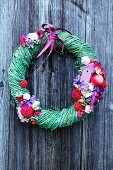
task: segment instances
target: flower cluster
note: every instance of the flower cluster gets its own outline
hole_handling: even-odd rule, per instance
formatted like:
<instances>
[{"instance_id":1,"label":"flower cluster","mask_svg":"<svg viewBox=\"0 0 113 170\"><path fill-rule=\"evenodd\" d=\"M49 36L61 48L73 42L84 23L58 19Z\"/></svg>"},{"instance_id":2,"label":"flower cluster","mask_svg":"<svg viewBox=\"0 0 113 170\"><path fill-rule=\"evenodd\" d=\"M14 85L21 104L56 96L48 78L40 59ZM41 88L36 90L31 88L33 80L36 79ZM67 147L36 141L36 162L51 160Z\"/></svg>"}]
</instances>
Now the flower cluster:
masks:
<instances>
[{"instance_id":1,"label":"flower cluster","mask_svg":"<svg viewBox=\"0 0 113 170\"><path fill-rule=\"evenodd\" d=\"M81 61L81 62L83 65L83 66L80 70L80 74L74 79L73 84L75 87L73 91L72 90L72 95L73 99L77 102L74 104L74 108L77 112L77 116L78 118L82 118L86 113L89 113L93 111L95 105L103 98L103 94L104 90L107 86L106 81L105 72L102 66L101 67L101 63L98 62L93 59L89 60L91 59L87 56L84 56Z\"/></svg>"},{"instance_id":2,"label":"flower cluster","mask_svg":"<svg viewBox=\"0 0 113 170\"><path fill-rule=\"evenodd\" d=\"M18 112L17 112L19 119L20 117L21 122L28 122L34 124L36 124L36 122L34 118L37 118L40 114L41 113L40 102L38 99L37 101L34 95L32 96L29 95L31 94L26 93L24 94L23 95L16 98L18 102L18 106L17 108Z\"/></svg>"},{"instance_id":3,"label":"flower cluster","mask_svg":"<svg viewBox=\"0 0 113 170\"><path fill-rule=\"evenodd\" d=\"M30 33L27 35L22 35L20 38L20 44L24 47L28 46L26 47L30 48L34 48L34 44L38 44L39 42L39 37L37 33Z\"/></svg>"}]
</instances>

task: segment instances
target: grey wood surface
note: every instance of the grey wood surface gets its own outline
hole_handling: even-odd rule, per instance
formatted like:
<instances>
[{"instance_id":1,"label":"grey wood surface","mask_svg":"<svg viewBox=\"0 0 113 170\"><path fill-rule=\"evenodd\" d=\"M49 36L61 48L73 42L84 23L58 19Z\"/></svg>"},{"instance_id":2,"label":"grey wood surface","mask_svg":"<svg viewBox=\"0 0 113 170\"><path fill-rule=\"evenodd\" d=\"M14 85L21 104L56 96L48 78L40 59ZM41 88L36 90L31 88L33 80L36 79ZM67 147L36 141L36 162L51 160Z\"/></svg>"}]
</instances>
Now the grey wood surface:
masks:
<instances>
[{"instance_id":1,"label":"grey wood surface","mask_svg":"<svg viewBox=\"0 0 113 170\"><path fill-rule=\"evenodd\" d=\"M0 170L113 170L113 1L111 0L0 0ZM105 94L104 100L100 102L98 107L95 110L94 114L92 114L84 121L62 129L58 129L52 132L51 131L23 124L20 123L15 112L15 106L10 95L10 91L8 85L8 73L7 73L12 54L15 48L19 43L19 36L24 33L36 31L40 28L42 23L48 23L48 22L53 24L57 27L63 27L79 37L91 45L100 61L101 61L107 72L108 87ZM78 66L74 67L76 61L70 56L66 54L66 58L58 57L55 54L50 57L46 66L44 72L38 72L36 71L39 65L43 60L45 56L41 57L35 64L31 66L27 74L27 77L29 81L29 88L31 93L41 97L41 102L43 107L60 108L70 106L73 102L71 98L72 80L77 74Z\"/></svg>"}]
</instances>

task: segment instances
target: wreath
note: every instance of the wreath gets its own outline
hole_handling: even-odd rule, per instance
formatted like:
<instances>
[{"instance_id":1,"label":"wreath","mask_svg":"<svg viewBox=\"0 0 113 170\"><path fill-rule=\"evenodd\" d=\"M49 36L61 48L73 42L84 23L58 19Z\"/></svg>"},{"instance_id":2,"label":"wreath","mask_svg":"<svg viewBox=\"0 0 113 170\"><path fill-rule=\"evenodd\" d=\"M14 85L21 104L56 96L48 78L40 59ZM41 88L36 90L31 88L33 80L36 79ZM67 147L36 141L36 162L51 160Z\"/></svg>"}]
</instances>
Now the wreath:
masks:
<instances>
[{"instance_id":1,"label":"wreath","mask_svg":"<svg viewBox=\"0 0 113 170\"><path fill-rule=\"evenodd\" d=\"M20 46L17 47L14 53L9 69L9 85L11 89L11 94L15 101L17 105L17 114L21 122L26 122L33 125L38 124L39 126L53 130L57 128L60 128L71 125L75 122L85 119L90 113L94 111L94 107L103 97L103 93L107 85L106 82L105 72L100 62L98 62L96 57L93 51L89 45L83 42L83 41L66 30L60 28L56 28L50 24L43 24L42 27L44 29L37 31L39 32L31 33L27 35L22 35L20 38ZM79 65L80 69L77 77L73 79L73 84L72 97L74 100L74 104L68 108L64 108L61 110L58 109L54 110L49 109L45 110L41 108L40 100L33 95L31 95L27 88L28 83L25 79L26 72L30 64L31 60L35 57L40 57L49 47L50 51L45 60L48 58L50 54L54 51L58 53L60 49L61 52L66 51L73 54L77 58ZM39 69L41 69L43 65L43 62L42 64Z\"/></svg>"}]
</instances>

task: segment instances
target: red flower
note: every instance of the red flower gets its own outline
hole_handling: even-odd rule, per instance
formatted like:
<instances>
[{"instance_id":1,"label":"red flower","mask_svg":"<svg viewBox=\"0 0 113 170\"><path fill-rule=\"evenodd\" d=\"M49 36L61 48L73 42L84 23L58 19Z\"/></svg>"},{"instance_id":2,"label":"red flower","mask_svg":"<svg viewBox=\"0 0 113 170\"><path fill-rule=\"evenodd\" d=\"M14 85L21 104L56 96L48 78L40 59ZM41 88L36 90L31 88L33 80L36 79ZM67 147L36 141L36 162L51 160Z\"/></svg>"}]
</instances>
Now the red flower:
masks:
<instances>
[{"instance_id":1,"label":"red flower","mask_svg":"<svg viewBox=\"0 0 113 170\"><path fill-rule=\"evenodd\" d=\"M23 96L20 96L15 99L17 99L19 103L23 102Z\"/></svg>"},{"instance_id":2,"label":"red flower","mask_svg":"<svg viewBox=\"0 0 113 170\"><path fill-rule=\"evenodd\" d=\"M79 101L74 105L74 109L77 111L80 111L82 107L82 103Z\"/></svg>"},{"instance_id":3,"label":"red flower","mask_svg":"<svg viewBox=\"0 0 113 170\"><path fill-rule=\"evenodd\" d=\"M101 88L106 88L107 87L107 83L104 81L101 86L103 87Z\"/></svg>"},{"instance_id":4,"label":"red flower","mask_svg":"<svg viewBox=\"0 0 113 170\"><path fill-rule=\"evenodd\" d=\"M95 61L96 60L92 59L91 58L90 63L95 63Z\"/></svg>"},{"instance_id":5,"label":"red flower","mask_svg":"<svg viewBox=\"0 0 113 170\"><path fill-rule=\"evenodd\" d=\"M105 71L101 64L101 63L96 61L95 63L94 61L94 66L97 71L100 69L100 73L99 74L105 75Z\"/></svg>"},{"instance_id":6,"label":"red flower","mask_svg":"<svg viewBox=\"0 0 113 170\"><path fill-rule=\"evenodd\" d=\"M22 88L26 88L28 86L28 82L26 80L22 80L20 83L20 85Z\"/></svg>"},{"instance_id":7,"label":"red flower","mask_svg":"<svg viewBox=\"0 0 113 170\"><path fill-rule=\"evenodd\" d=\"M25 35L22 35L20 38L20 44L25 47L26 45L26 39Z\"/></svg>"},{"instance_id":8,"label":"red flower","mask_svg":"<svg viewBox=\"0 0 113 170\"><path fill-rule=\"evenodd\" d=\"M42 30L39 30L37 33L39 37L39 38L43 38L45 34L46 33Z\"/></svg>"},{"instance_id":9,"label":"red flower","mask_svg":"<svg viewBox=\"0 0 113 170\"><path fill-rule=\"evenodd\" d=\"M79 111L83 116L85 113L85 105L84 107L80 101L79 101L74 105L74 109L77 111Z\"/></svg>"},{"instance_id":10,"label":"red flower","mask_svg":"<svg viewBox=\"0 0 113 170\"><path fill-rule=\"evenodd\" d=\"M33 115L34 111L32 107L28 105L23 105L25 106L22 106L21 110L21 114L24 116L22 117L29 118Z\"/></svg>"},{"instance_id":11,"label":"red flower","mask_svg":"<svg viewBox=\"0 0 113 170\"><path fill-rule=\"evenodd\" d=\"M36 111L35 111L34 115L32 115L38 117L40 115L41 111L42 110L38 110Z\"/></svg>"},{"instance_id":12,"label":"red flower","mask_svg":"<svg viewBox=\"0 0 113 170\"><path fill-rule=\"evenodd\" d=\"M77 116L79 118L81 118L85 113L85 106L83 106L81 105L78 111Z\"/></svg>"},{"instance_id":13,"label":"red flower","mask_svg":"<svg viewBox=\"0 0 113 170\"><path fill-rule=\"evenodd\" d=\"M83 105L82 108L80 112L83 116L85 113L85 107Z\"/></svg>"},{"instance_id":14,"label":"red flower","mask_svg":"<svg viewBox=\"0 0 113 170\"><path fill-rule=\"evenodd\" d=\"M74 100L79 100L81 97L81 90L78 88L74 89L72 92L72 96Z\"/></svg>"}]
</instances>

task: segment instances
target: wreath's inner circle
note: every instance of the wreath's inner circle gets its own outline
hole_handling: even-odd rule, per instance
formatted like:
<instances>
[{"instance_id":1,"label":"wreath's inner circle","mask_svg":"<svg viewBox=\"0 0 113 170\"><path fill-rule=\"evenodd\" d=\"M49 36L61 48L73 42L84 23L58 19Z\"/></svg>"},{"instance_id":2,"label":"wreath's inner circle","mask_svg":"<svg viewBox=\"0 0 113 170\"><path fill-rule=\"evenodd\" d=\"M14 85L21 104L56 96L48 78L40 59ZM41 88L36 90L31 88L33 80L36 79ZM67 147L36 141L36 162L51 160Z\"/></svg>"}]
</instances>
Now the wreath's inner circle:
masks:
<instances>
[{"instance_id":1,"label":"wreath's inner circle","mask_svg":"<svg viewBox=\"0 0 113 170\"><path fill-rule=\"evenodd\" d=\"M43 109L48 109L48 108L56 110L57 109L63 109L64 107L68 107L71 105L73 105L74 101L71 95L71 93L74 87L73 84L73 78L75 78L77 76L78 72L78 67L76 63L77 60L70 54L60 55L52 54L45 64L42 70L37 71L42 62L44 61L45 55L43 57L36 60L36 59L32 61L34 64L30 64L30 66L26 75L26 80L27 78L29 86L28 88L30 92L30 94L33 94L39 98L42 105L41 105Z\"/></svg>"}]
</instances>

